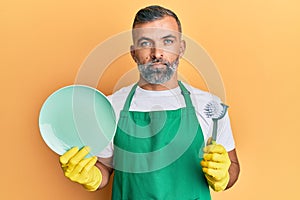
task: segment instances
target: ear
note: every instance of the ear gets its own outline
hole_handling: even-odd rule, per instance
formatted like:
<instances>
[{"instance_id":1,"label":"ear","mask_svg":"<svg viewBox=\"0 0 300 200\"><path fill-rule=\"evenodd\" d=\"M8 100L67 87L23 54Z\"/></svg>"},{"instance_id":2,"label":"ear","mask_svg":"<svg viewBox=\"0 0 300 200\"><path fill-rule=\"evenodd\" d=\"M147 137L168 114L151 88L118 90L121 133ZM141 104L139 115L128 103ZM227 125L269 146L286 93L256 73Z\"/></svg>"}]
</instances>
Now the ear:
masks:
<instances>
[{"instance_id":1,"label":"ear","mask_svg":"<svg viewBox=\"0 0 300 200\"><path fill-rule=\"evenodd\" d=\"M180 58L183 56L186 48L186 42L183 40L181 40L180 45L179 54Z\"/></svg>"},{"instance_id":2,"label":"ear","mask_svg":"<svg viewBox=\"0 0 300 200\"><path fill-rule=\"evenodd\" d=\"M134 45L131 45L130 48L130 52L133 59L137 64L137 62L135 54L135 50Z\"/></svg>"}]
</instances>

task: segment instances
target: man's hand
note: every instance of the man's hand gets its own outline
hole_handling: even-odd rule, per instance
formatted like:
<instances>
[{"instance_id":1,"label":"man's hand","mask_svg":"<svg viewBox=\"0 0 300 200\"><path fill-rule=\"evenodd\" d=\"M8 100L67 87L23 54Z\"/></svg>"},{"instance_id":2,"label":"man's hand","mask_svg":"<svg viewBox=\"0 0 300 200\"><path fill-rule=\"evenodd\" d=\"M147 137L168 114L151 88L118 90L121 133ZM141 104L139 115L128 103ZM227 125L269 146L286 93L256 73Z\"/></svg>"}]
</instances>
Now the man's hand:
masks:
<instances>
[{"instance_id":1,"label":"man's hand","mask_svg":"<svg viewBox=\"0 0 300 200\"><path fill-rule=\"evenodd\" d=\"M228 170L230 166L231 162L229 158L228 154L225 148L221 145L214 142L211 142L213 143L203 148L204 153L203 155L203 159L201 162L202 169L205 175L208 182L208 183L214 191L221 191L225 189L229 181L229 174Z\"/></svg>"},{"instance_id":2,"label":"man's hand","mask_svg":"<svg viewBox=\"0 0 300 200\"><path fill-rule=\"evenodd\" d=\"M102 179L102 175L100 171L95 165L97 161L97 157L83 158L89 153L90 149L88 147L84 147L79 151L78 147L74 147L68 151L60 157L60 162L65 176L71 180L80 184L84 186L87 190L92 191L93 191L97 190L101 183Z\"/></svg>"}]
</instances>

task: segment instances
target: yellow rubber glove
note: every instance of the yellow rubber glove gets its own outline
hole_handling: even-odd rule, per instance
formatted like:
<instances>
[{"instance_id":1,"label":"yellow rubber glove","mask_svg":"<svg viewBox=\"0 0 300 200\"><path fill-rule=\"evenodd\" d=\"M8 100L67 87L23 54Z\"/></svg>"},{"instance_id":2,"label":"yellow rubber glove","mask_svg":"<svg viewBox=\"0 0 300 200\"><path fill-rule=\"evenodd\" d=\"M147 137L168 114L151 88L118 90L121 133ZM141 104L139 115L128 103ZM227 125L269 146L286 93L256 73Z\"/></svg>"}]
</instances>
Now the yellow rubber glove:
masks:
<instances>
[{"instance_id":1,"label":"yellow rubber glove","mask_svg":"<svg viewBox=\"0 0 300 200\"><path fill-rule=\"evenodd\" d=\"M83 148L79 151L78 147L74 147L68 151L61 156L60 157L60 162L65 176L71 180L80 184L84 186L87 190L91 191L95 191L100 185L102 181L102 176L101 171L94 165L97 161L97 157L96 156L88 158L84 158L89 152L90 151L89 147L85 147Z\"/></svg>"},{"instance_id":2,"label":"yellow rubber glove","mask_svg":"<svg viewBox=\"0 0 300 200\"><path fill-rule=\"evenodd\" d=\"M203 155L203 159L201 162L202 169L208 182L208 183L214 191L223 191L226 187L229 181L229 174L228 170L231 164L228 154L225 148L221 145L214 142L211 143L213 144L207 145L207 146L203 148L204 153Z\"/></svg>"}]
</instances>

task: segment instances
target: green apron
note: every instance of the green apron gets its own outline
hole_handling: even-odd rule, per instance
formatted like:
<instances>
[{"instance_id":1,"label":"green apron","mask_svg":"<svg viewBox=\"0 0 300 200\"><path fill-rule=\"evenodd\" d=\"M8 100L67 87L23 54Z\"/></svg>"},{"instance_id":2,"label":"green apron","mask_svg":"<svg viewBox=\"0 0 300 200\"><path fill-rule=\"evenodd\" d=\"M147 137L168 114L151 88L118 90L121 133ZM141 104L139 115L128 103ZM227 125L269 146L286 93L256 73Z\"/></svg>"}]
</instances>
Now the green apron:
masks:
<instances>
[{"instance_id":1,"label":"green apron","mask_svg":"<svg viewBox=\"0 0 300 200\"><path fill-rule=\"evenodd\" d=\"M196 116L194 108L192 104L189 92L180 81L178 83L185 99L186 107L175 110L145 112L129 111L130 104L138 84L134 85L126 100L123 110L121 111L117 130L114 139L114 168L115 168L113 185L112 200L188 200L192 199L211 200L209 188L200 164L204 142L202 131Z\"/></svg>"}]
</instances>

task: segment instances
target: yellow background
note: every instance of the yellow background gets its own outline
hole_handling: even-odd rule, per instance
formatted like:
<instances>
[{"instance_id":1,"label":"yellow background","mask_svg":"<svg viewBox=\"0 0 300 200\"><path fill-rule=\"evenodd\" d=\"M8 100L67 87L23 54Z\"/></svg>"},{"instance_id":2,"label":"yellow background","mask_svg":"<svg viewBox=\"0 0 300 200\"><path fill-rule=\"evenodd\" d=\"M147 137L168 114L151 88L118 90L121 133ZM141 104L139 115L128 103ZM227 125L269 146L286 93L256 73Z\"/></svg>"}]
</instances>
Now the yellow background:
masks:
<instances>
[{"instance_id":1,"label":"yellow background","mask_svg":"<svg viewBox=\"0 0 300 200\"><path fill-rule=\"evenodd\" d=\"M45 145L38 130L38 115L42 104L49 95L57 89L73 83L81 64L94 47L112 35L130 29L133 17L137 10L154 2L174 10L181 20L184 33L192 38L204 47L216 63L222 76L227 94L226 103L230 105L230 113L241 169L240 177L236 185L226 192L212 193L214 199L241 199L245 200L260 199L298 199L299 175L300 163L298 154L300 133L299 117L300 109L299 103L300 69L300 2L296 0L208 1L199 0L171 1L157 1L135 0L131 1L69 0L51 0L46 1L30 0L25 1L0 1L0 64L1 68L0 87L1 96L0 113L1 132L0 199L32 199L55 200L70 199L75 200L83 199L87 200L106 199L110 197L111 185L104 190L93 193L87 192L77 185L64 178L58 162L58 156ZM113 73L110 82L106 82L107 87L97 87L109 95L119 73ZM205 87L199 77L199 81L192 79L191 83L196 86ZM127 64L134 65L127 57ZM186 76L192 76L186 71Z\"/></svg>"}]
</instances>

